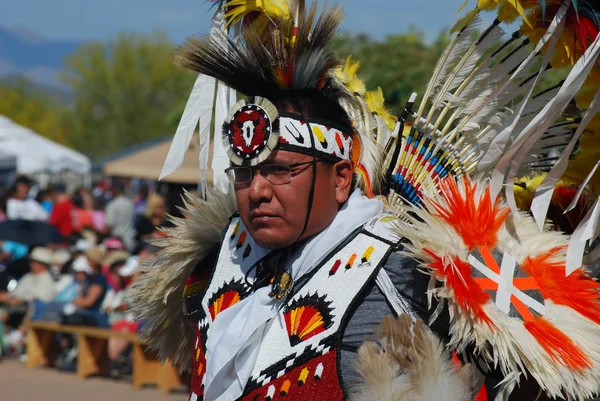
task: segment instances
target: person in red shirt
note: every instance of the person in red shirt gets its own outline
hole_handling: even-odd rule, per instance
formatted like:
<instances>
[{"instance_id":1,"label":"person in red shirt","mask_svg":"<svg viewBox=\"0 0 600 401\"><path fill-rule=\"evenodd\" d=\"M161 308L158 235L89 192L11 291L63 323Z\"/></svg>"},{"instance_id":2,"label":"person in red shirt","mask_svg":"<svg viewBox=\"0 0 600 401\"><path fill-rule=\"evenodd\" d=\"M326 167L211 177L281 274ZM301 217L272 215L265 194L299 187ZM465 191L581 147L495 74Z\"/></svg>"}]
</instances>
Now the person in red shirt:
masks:
<instances>
[{"instance_id":1,"label":"person in red shirt","mask_svg":"<svg viewBox=\"0 0 600 401\"><path fill-rule=\"evenodd\" d=\"M57 228L63 236L68 237L73 234L74 230L73 223L73 215L75 208L71 200L66 193L66 189L64 185L57 185L54 189L54 206L50 218L49 223Z\"/></svg>"}]
</instances>

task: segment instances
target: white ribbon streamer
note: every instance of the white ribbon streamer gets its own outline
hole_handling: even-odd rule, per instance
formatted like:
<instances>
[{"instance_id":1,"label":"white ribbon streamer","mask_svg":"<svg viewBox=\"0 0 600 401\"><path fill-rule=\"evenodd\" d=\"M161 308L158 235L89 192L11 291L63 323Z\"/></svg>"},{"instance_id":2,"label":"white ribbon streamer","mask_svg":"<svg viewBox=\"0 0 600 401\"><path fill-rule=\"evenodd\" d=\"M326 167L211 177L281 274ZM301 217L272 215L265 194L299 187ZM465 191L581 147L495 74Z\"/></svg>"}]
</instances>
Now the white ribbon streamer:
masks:
<instances>
[{"instance_id":1,"label":"white ribbon streamer","mask_svg":"<svg viewBox=\"0 0 600 401\"><path fill-rule=\"evenodd\" d=\"M200 181L203 185L206 181L206 174L209 156L207 147L210 139L210 129L213 111L215 79L199 73L187 102L167 156L160 174L159 181L171 174L181 166L197 125L200 121ZM225 22L224 19L224 11L220 5L216 10L211 22L210 36L214 38L218 32L223 32Z\"/></svg>"},{"instance_id":2,"label":"white ribbon streamer","mask_svg":"<svg viewBox=\"0 0 600 401\"><path fill-rule=\"evenodd\" d=\"M566 270L566 277L582 266L586 243L591 239L598 230L598 226L600 215L600 198L598 198L591 209L588 212L571 237L569 243L567 251Z\"/></svg>"},{"instance_id":3,"label":"white ribbon streamer","mask_svg":"<svg viewBox=\"0 0 600 401\"><path fill-rule=\"evenodd\" d=\"M230 162L221 132L221 128L227 117L231 108L236 104L236 91L228 87L223 83L219 81L215 106L215 132L213 144L213 158L212 162L213 176L213 180L214 186L218 188L224 193L228 193L229 189L229 182L224 170L229 166Z\"/></svg>"},{"instance_id":4,"label":"white ribbon streamer","mask_svg":"<svg viewBox=\"0 0 600 401\"><path fill-rule=\"evenodd\" d=\"M206 86L214 79L203 74L199 74L186 104L183 114L172 142L166 159L163 166L159 179L160 180L177 170L183 163L184 157L193 136L194 131L201 117L208 114L209 118L212 114L212 101L214 97L214 86L212 91ZM210 103L207 110L206 98L210 92ZM210 120L208 124L210 127Z\"/></svg>"},{"instance_id":5,"label":"white ribbon streamer","mask_svg":"<svg viewBox=\"0 0 600 401\"><path fill-rule=\"evenodd\" d=\"M558 161L544 179L536 191L532 204L530 209L541 232L543 229L551 199L556 185L568 167L569 162L569 158L576 145L578 140L583 133L590 122L600 109L600 90L598 90L589 108L584 116L575 133L568 145L562 153Z\"/></svg>"},{"instance_id":6,"label":"white ribbon streamer","mask_svg":"<svg viewBox=\"0 0 600 401\"><path fill-rule=\"evenodd\" d=\"M546 130L558 119L571 100L575 97L583 85L600 54L600 35L598 35L590 47L586 52L577 62L570 72L563 85L554 99L548 104L544 108L524 130L523 144L516 144L512 146L516 149L513 162L514 166L507 178L507 182L512 183L515 177L519 167L527 156L534 145L541 137ZM516 210L516 203L514 199L514 185L509 185L506 189L506 195L507 203ZM503 157L510 156L508 154Z\"/></svg>"},{"instance_id":7,"label":"white ribbon streamer","mask_svg":"<svg viewBox=\"0 0 600 401\"><path fill-rule=\"evenodd\" d=\"M527 103L530 98L537 83L550 60L551 54L565 25L567 11L571 1L566 1L561 7L554 18L550 26L540 41L537 45L535 50L537 54L549 39L550 43L542 65L534 83L529 90L516 115L510 126L506 127L499 135L499 139L511 134L514 130L516 124L523 112ZM513 144L500 158L494 168L490 185L491 194L493 199L499 194L502 188L506 174L510 167L510 163L514 155L520 148L525 140L529 137L530 133L526 128L517 138ZM514 199L507 199L507 202L513 211L517 210ZM532 123L527 126L533 131ZM507 198L509 197L508 190L507 192ZM514 213L516 217L519 213Z\"/></svg>"},{"instance_id":8,"label":"white ribbon streamer","mask_svg":"<svg viewBox=\"0 0 600 401\"><path fill-rule=\"evenodd\" d=\"M594 167L580 186L580 187L573 200L570 205L566 208L564 213L567 213L575 208L579 199L585 190L589 182L594 175L596 171L600 165L600 160L598 160L598 161Z\"/></svg>"}]
</instances>

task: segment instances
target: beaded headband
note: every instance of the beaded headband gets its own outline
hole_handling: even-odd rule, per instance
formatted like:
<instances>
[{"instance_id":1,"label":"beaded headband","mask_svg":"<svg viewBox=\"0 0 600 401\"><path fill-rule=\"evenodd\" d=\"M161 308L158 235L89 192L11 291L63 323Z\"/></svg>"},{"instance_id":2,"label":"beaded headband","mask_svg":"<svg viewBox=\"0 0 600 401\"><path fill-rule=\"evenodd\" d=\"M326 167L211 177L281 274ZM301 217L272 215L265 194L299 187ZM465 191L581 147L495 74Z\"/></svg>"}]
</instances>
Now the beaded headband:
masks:
<instances>
[{"instance_id":1,"label":"beaded headband","mask_svg":"<svg viewBox=\"0 0 600 401\"><path fill-rule=\"evenodd\" d=\"M266 160L274 149L279 149L318 156L331 161L347 160L352 161L352 135L347 133L342 129L326 122L313 120L288 113L279 113L274 105L267 98L257 97L252 97L240 101L233 107L223 125L223 142L231 161L237 165L256 165Z\"/></svg>"}]
</instances>

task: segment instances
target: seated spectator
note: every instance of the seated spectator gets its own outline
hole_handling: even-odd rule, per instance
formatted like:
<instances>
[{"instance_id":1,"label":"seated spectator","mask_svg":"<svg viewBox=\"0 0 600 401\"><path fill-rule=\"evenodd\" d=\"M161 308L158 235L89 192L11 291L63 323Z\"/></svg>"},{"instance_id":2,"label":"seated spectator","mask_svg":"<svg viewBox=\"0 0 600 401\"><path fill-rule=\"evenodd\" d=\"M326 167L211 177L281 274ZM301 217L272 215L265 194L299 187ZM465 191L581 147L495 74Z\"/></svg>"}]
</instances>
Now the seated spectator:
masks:
<instances>
[{"instance_id":1,"label":"seated spectator","mask_svg":"<svg viewBox=\"0 0 600 401\"><path fill-rule=\"evenodd\" d=\"M116 251L121 251L125 250L125 246L122 240L116 237L111 236L104 239L101 244L107 252Z\"/></svg>"},{"instance_id":2,"label":"seated spectator","mask_svg":"<svg viewBox=\"0 0 600 401\"><path fill-rule=\"evenodd\" d=\"M126 284L124 290L120 291L121 296L118 300L119 304L114 301L114 309L110 311L113 331L128 333L137 333L141 327L141 322L133 320L133 316L130 311L131 293L132 286L136 284L140 276L139 262L137 257L131 257L127 259L126 263L119 268L118 273ZM111 337L108 343L108 349L110 364L110 375L115 378L131 371L130 363L124 355L130 345L128 341L119 338Z\"/></svg>"},{"instance_id":3,"label":"seated spectator","mask_svg":"<svg viewBox=\"0 0 600 401\"><path fill-rule=\"evenodd\" d=\"M73 302L79 294L85 282L94 272L91 267L90 267L86 256L82 255L75 259L71 267L73 274L69 274L63 271L61 275L61 280L64 283L57 282L57 294L55 298L56 301L67 302Z\"/></svg>"},{"instance_id":4,"label":"seated spectator","mask_svg":"<svg viewBox=\"0 0 600 401\"><path fill-rule=\"evenodd\" d=\"M93 271L89 264L86 255L81 255L70 265L70 269L73 273L62 270L60 279L55 285L56 295L52 302L44 302L38 301L34 303L34 312L31 318L34 321L44 321L63 322L63 312L66 306L70 304L77 298L89 276L93 275Z\"/></svg>"},{"instance_id":5,"label":"seated spectator","mask_svg":"<svg viewBox=\"0 0 600 401\"><path fill-rule=\"evenodd\" d=\"M118 274L118 270L126 261L131 255L127 252L123 250L112 250L107 252L107 256L105 260L104 260L102 273L104 274L107 279L110 288L114 292L106 295L111 297L115 291L119 291L123 288L121 284L122 280Z\"/></svg>"},{"instance_id":6,"label":"seated spectator","mask_svg":"<svg viewBox=\"0 0 600 401\"><path fill-rule=\"evenodd\" d=\"M107 280L101 273L102 264L105 257L105 251L98 247L93 247L86 252L85 257L87 261L87 265L77 259L77 263L73 263L73 270L81 270L76 272L76 281L85 275L86 279L80 282L81 289L73 301L62 308L62 323L70 325L82 325L104 327L109 327L108 320L108 316L100 310L108 288ZM60 348L56 363L58 368L62 370L72 371L77 367L75 362L77 355L76 339L73 336L64 334L58 334Z\"/></svg>"},{"instance_id":7,"label":"seated spectator","mask_svg":"<svg viewBox=\"0 0 600 401\"><path fill-rule=\"evenodd\" d=\"M138 216L136 223L137 241L144 241L152 238L158 227L162 226L166 221L166 203L164 198L158 194L154 193L148 196L145 214Z\"/></svg>"},{"instance_id":8,"label":"seated spectator","mask_svg":"<svg viewBox=\"0 0 600 401\"><path fill-rule=\"evenodd\" d=\"M63 268L68 267L67 263L71 260L71 253L67 249L63 248L59 248L54 251L53 262L51 268L51 273L55 281L55 288L57 292L61 290L61 283L64 282L63 276L69 276L64 274Z\"/></svg>"},{"instance_id":9,"label":"seated spectator","mask_svg":"<svg viewBox=\"0 0 600 401\"><path fill-rule=\"evenodd\" d=\"M83 284L80 292L70 305L64 309L64 323L108 327L108 320L106 314L102 313L100 309L108 288L108 284L106 278L101 273L102 263L105 257L105 252L97 246L87 251L86 256L89 266L93 272Z\"/></svg>"},{"instance_id":10,"label":"seated spectator","mask_svg":"<svg viewBox=\"0 0 600 401\"><path fill-rule=\"evenodd\" d=\"M51 265L53 260L53 254L51 250L47 248L39 247L33 250L30 256L30 272L23 276L19 281L15 289L12 292L0 291L0 318L7 326L15 328L20 324L28 309L28 303L32 303L37 300L47 302L53 299L54 293L54 281L49 271Z\"/></svg>"}]
</instances>

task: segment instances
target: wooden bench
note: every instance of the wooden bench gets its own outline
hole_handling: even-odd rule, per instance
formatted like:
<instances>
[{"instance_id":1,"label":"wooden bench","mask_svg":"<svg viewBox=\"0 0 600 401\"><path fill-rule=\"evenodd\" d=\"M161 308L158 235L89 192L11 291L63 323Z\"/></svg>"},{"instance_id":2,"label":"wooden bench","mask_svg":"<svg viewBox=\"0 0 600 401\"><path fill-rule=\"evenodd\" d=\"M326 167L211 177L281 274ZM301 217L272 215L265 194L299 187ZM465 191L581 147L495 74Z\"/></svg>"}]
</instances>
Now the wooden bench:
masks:
<instances>
[{"instance_id":1,"label":"wooden bench","mask_svg":"<svg viewBox=\"0 0 600 401\"><path fill-rule=\"evenodd\" d=\"M27 326L28 333L27 340L27 367L31 369L41 366L53 366L56 355L56 333L66 333L75 335L77 339L78 354L77 359L77 374L81 379L94 375L108 376L109 362L107 348L109 338L114 337L126 340L132 344L133 348L132 356L133 366L132 378L134 388L138 389L147 384L156 384L163 392L169 392L182 385L182 381L176 368L169 362L163 364L159 361L155 352L148 350L143 340L136 334L114 332L110 330L95 327L62 325L51 322L30 322Z\"/></svg>"}]
</instances>

